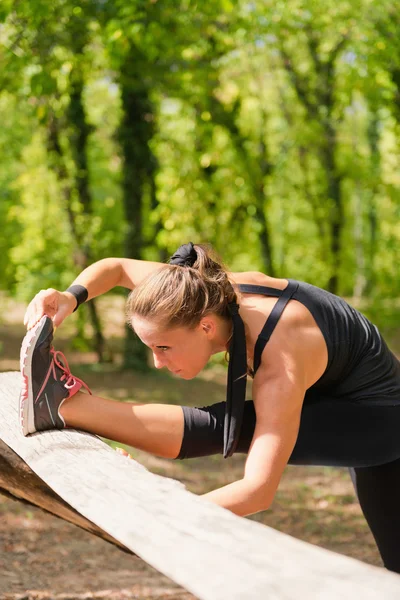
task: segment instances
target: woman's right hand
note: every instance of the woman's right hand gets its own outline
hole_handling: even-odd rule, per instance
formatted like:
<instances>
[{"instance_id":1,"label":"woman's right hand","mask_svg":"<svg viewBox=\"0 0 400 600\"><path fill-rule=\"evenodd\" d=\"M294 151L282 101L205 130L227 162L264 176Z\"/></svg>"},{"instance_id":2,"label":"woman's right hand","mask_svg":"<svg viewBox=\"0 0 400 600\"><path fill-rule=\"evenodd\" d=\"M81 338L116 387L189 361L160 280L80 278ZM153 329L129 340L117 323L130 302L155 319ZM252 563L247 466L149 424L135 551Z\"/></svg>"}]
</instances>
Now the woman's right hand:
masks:
<instances>
[{"instance_id":1,"label":"woman's right hand","mask_svg":"<svg viewBox=\"0 0 400 600\"><path fill-rule=\"evenodd\" d=\"M77 304L76 298L70 292L60 292L51 288L46 290L41 290L32 300L27 307L24 318L24 323L29 331L45 314L53 320L54 327L58 327L63 321L63 320L73 312Z\"/></svg>"}]
</instances>

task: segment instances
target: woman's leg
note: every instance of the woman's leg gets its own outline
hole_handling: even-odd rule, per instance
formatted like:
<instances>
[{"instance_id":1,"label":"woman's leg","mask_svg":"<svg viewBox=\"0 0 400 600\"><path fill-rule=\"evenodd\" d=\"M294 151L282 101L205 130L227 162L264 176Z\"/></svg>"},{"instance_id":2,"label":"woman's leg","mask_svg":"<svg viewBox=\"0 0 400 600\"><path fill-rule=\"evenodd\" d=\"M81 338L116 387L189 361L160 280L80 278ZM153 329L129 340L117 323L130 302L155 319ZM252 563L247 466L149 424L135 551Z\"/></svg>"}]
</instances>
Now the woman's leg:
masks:
<instances>
[{"instance_id":1,"label":"woman's leg","mask_svg":"<svg viewBox=\"0 0 400 600\"><path fill-rule=\"evenodd\" d=\"M385 567L393 572L400 573L400 459L389 463L378 466L351 468L350 473L362 510L375 539Z\"/></svg>"},{"instance_id":2,"label":"woman's leg","mask_svg":"<svg viewBox=\"0 0 400 600\"><path fill-rule=\"evenodd\" d=\"M183 459L222 453L225 410L224 402L201 408L185 407L160 404L142 404L120 403L79 392L61 404L60 412L67 425L88 431L138 448L163 457ZM294 464L304 464L363 467L391 462L400 456L400 445L398 435L400 428L400 407L371 407L336 401L325 397L319 397L318 402L304 403L298 438L289 463ZM239 443L236 452L248 452L254 432L256 417L253 402L246 401Z\"/></svg>"},{"instance_id":3,"label":"woman's leg","mask_svg":"<svg viewBox=\"0 0 400 600\"><path fill-rule=\"evenodd\" d=\"M202 408L181 407L169 405L121 403L79 392L61 405L60 412L68 426L88 431L166 458L188 458L223 453L223 428L225 408L225 402ZM362 510L374 536L386 568L400 574L400 459L378 466L350 468L350 472ZM319 409L305 412L296 450L290 462L306 464L341 464L350 459L349 454L354 451L354 437L351 442L340 436L340 427L333 427L328 417L330 412L326 405L323 417ZM246 402L241 435L237 452L248 452L255 426L255 414L253 402ZM332 433L332 442L325 447L324 434ZM337 456L342 453L337 449L344 445L344 453L338 461ZM362 451L357 461L364 459ZM347 427L341 427L348 434Z\"/></svg>"},{"instance_id":4,"label":"woman's leg","mask_svg":"<svg viewBox=\"0 0 400 600\"><path fill-rule=\"evenodd\" d=\"M189 458L223 453L223 433L225 409L225 401L201 408L159 404L145 404L123 403L79 392L61 404L59 411L67 426L90 432L134 447L165 458ZM242 429L237 451L247 453L253 436L255 425L255 414L253 402L248 401L245 405Z\"/></svg>"},{"instance_id":5,"label":"woman's leg","mask_svg":"<svg viewBox=\"0 0 400 600\"><path fill-rule=\"evenodd\" d=\"M44 315L41 320L26 334L22 343L20 361L23 384L20 397L20 415L23 435L40 431L68 426L80 429L112 439L164 457L175 458L179 453L183 437L184 423L182 408L176 406L129 404L108 400L78 391L84 386L90 391L84 382L71 373L66 357L53 347L53 321Z\"/></svg>"},{"instance_id":6,"label":"woman's leg","mask_svg":"<svg viewBox=\"0 0 400 600\"><path fill-rule=\"evenodd\" d=\"M123 403L79 392L61 404L59 411L67 426L87 431L134 447L165 458L176 458L179 454L182 443L184 428L184 421L183 412L180 406L157 404L145 404Z\"/></svg>"},{"instance_id":7,"label":"woman's leg","mask_svg":"<svg viewBox=\"0 0 400 600\"><path fill-rule=\"evenodd\" d=\"M180 452L177 458L183 459L206 456L223 453L223 438L226 403L222 402L201 408L193 407L182 407L184 416L184 431L182 444ZM244 409L242 425L238 444L236 449L236 453L248 453L255 428L256 419L253 401L246 401Z\"/></svg>"}]
</instances>

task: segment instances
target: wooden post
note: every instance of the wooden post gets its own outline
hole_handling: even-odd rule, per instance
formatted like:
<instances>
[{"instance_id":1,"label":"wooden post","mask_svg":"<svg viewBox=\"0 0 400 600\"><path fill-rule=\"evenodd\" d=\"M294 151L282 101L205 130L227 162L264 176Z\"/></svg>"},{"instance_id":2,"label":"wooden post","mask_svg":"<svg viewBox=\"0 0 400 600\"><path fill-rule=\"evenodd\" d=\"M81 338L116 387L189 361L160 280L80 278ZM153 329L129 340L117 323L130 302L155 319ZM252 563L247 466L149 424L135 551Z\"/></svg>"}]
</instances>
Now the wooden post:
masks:
<instances>
[{"instance_id":1,"label":"wooden post","mask_svg":"<svg viewBox=\"0 0 400 600\"><path fill-rule=\"evenodd\" d=\"M19 456L40 479L61 499L59 503L68 513L58 514L63 518L76 514L80 515L118 543L135 553L148 563L203 600L300 600L339 600L359 598L366 600L398 600L400 596L400 577L383 569L371 566L295 539L256 522L239 517L187 491L181 483L151 473L137 463L118 454L95 436L72 430L43 432L24 438L20 430L18 415L18 399L21 381L19 373L2 373L0 378L0 453L4 459L0 464L0 485L13 494L19 495L24 486L22 468L11 476L10 469L14 463L6 456L10 449ZM36 502L34 486L27 500Z\"/></svg>"}]
</instances>

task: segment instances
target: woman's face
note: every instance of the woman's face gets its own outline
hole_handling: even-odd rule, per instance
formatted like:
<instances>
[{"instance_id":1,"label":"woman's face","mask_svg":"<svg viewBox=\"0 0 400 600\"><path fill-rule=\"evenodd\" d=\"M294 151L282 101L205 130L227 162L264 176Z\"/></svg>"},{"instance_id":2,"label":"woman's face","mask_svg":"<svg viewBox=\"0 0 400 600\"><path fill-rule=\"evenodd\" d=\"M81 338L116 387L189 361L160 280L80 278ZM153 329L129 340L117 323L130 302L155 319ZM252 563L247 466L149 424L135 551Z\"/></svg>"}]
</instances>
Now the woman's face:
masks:
<instances>
[{"instance_id":1,"label":"woman's face","mask_svg":"<svg viewBox=\"0 0 400 600\"><path fill-rule=\"evenodd\" d=\"M134 315L131 320L132 326L141 341L151 349L153 353L155 368L161 368L165 367L171 372L184 379L193 379L204 367L213 353L224 350L224 348L217 348L216 341L216 321L211 318L204 318L196 328L181 327L166 329L162 329L150 320Z\"/></svg>"}]
</instances>

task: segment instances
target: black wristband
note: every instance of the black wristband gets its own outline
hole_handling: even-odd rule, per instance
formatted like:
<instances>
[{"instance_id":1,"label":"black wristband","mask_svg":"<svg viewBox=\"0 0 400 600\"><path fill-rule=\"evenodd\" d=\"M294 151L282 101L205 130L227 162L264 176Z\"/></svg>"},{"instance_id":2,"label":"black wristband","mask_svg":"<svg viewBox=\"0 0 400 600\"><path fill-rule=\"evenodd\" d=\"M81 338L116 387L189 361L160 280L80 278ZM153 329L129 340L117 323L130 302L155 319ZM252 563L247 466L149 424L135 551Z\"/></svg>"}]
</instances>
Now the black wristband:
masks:
<instances>
[{"instance_id":1,"label":"black wristband","mask_svg":"<svg viewBox=\"0 0 400 600\"><path fill-rule=\"evenodd\" d=\"M76 284L69 287L66 291L67 292L71 293L76 299L77 300L77 304L73 312L77 310L79 306L87 300L88 296L88 291L84 286Z\"/></svg>"}]
</instances>

